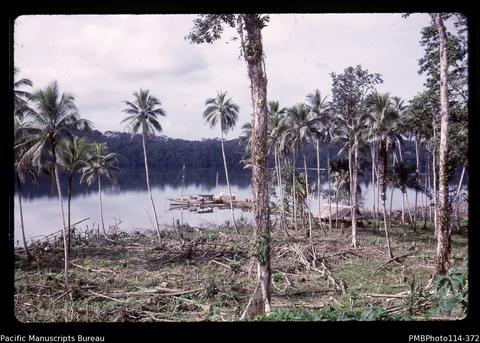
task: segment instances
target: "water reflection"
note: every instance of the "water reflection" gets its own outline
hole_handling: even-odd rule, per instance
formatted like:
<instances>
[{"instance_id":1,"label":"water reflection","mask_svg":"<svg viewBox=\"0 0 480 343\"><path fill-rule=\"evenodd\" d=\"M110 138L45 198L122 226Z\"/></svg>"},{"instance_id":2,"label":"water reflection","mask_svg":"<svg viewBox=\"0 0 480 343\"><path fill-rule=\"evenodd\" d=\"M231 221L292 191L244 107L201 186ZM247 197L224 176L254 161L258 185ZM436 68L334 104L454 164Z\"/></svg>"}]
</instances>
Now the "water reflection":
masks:
<instances>
[{"instance_id":1,"label":"water reflection","mask_svg":"<svg viewBox=\"0 0 480 343\"><path fill-rule=\"evenodd\" d=\"M128 231L153 229L151 209L147 194L144 170L127 170L118 174L118 185L110 185L107 181L102 182L104 215L107 226L118 222L121 230ZM179 198L182 189L181 170L154 172L150 173L150 180L159 218L159 223L164 226L180 221L198 227L204 227L211 224L220 225L230 220L229 210L214 209L213 213L198 214L183 210L169 210L169 198ZM51 180L42 176L37 185L25 184L22 190L24 218L26 235L29 239L54 232L60 229L62 224L57 196L52 192ZM96 186L78 185L78 176L74 182L72 202L72 223L89 218L77 228L83 231L99 225L100 221L97 190ZM212 194L227 191L223 172L218 169L218 188L217 184L217 170L207 169L200 169L186 172L184 194ZM232 192L236 194L238 199L252 198L250 184L251 174L249 170L231 170L230 175ZM373 200L372 185L368 177L360 181L361 191L361 206L371 208ZM17 200L15 197L15 241L20 240L21 234ZM399 190L395 189L393 195L393 209L401 208L402 196ZM236 209L235 218L253 219L251 213ZM318 200L311 196L311 210L316 214ZM414 189L409 189L408 193L412 207L415 194ZM65 196L66 192L66 180L63 176L61 180ZM327 188L327 184L323 182L322 187ZM386 195L390 198L390 188ZM315 182L313 176L311 182ZM419 196L418 204L421 204Z\"/></svg>"}]
</instances>

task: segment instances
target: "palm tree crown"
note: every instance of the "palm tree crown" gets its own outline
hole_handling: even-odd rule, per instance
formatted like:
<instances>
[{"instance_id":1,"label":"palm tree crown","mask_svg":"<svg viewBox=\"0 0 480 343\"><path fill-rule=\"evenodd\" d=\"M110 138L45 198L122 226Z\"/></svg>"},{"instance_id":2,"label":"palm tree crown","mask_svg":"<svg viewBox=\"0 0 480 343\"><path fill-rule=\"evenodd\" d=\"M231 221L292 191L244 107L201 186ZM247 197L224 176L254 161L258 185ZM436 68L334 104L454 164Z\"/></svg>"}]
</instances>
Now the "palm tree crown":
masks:
<instances>
[{"instance_id":1,"label":"palm tree crown","mask_svg":"<svg viewBox=\"0 0 480 343\"><path fill-rule=\"evenodd\" d=\"M206 100L205 104L207 107L203 114L204 119L209 123L211 128L214 128L220 122L221 131L224 135L226 133L234 127L238 118L239 107L237 104L233 103L231 98L227 98L227 93L219 91L216 98L210 98Z\"/></svg>"},{"instance_id":2,"label":"palm tree crown","mask_svg":"<svg viewBox=\"0 0 480 343\"><path fill-rule=\"evenodd\" d=\"M112 171L117 171L120 169L115 165L117 162L117 153L108 153L108 148L106 143L93 143L93 153L87 161L88 165L87 167L83 169L83 173L80 180L82 183L85 182L90 185L96 181L98 175L103 175L107 177L110 181L114 183L116 182L116 178Z\"/></svg>"},{"instance_id":3,"label":"palm tree crown","mask_svg":"<svg viewBox=\"0 0 480 343\"><path fill-rule=\"evenodd\" d=\"M140 129L142 134L147 135L162 131L162 126L158 120L158 116L166 116L165 110L160 107L161 103L155 96L149 94L149 90L143 90L141 88L138 92L134 92L133 95L135 98L134 102L124 101L127 106L128 107L122 111L129 115L120 123L126 123L129 132L133 134L138 132Z\"/></svg>"}]
</instances>

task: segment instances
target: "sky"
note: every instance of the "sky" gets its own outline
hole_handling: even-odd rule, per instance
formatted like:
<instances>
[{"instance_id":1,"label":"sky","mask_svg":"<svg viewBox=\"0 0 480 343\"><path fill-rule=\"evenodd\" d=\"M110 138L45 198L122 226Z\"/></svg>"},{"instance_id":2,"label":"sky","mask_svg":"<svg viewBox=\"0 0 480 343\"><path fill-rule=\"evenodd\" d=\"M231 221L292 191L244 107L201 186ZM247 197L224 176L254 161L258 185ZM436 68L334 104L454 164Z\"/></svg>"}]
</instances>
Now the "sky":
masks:
<instances>
[{"instance_id":1,"label":"sky","mask_svg":"<svg viewBox=\"0 0 480 343\"><path fill-rule=\"evenodd\" d=\"M240 108L237 125L225 138L230 139L237 137L243 124L249 121L252 111L246 63L240 56L238 41L232 40L236 33L233 29L224 30L222 39L211 44L195 45L184 39L191 29L195 15L36 15L17 17L14 28L14 65L20 69L19 77L30 78L34 82L33 90L44 88L53 80L57 80L61 91L73 94L81 116L92 121L96 129L104 132L109 130L126 131L120 122L125 117L123 100L133 100L133 92L146 88L161 101L167 116L160 119L164 134L169 137L195 140L220 136L219 128L211 129L202 116L207 98L215 97L218 91L225 91ZM304 101L307 94L318 88L323 96L330 96L331 72L340 73L349 66L360 65L372 72L381 74L385 82L377 89L398 96L407 101L423 89L424 76L418 75L418 60L424 54L420 42L421 29L431 21L427 14L416 14L405 19L399 14L273 14L263 33L263 39L268 83L267 100L278 100L281 106L291 106Z\"/></svg>"}]
</instances>

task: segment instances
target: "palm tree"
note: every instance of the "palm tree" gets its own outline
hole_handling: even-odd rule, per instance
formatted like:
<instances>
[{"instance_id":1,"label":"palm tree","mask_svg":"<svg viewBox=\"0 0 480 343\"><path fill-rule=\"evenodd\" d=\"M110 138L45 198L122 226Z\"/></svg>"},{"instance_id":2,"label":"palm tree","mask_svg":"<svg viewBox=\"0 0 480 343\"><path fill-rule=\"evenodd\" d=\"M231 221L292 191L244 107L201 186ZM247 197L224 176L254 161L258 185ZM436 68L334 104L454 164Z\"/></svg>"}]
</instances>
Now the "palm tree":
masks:
<instances>
[{"instance_id":1,"label":"palm tree","mask_svg":"<svg viewBox=\"0 0 480 343\"><path fill-rule=\"evenodd\" d=\"M216 98L210 98L206 100L205 104L207 107L203 114L205 121L210 124L210 128L214 128L218 123L220 124L221 138L221 146L224 165L227 185L229 193L230 205L232 222L237 232L238 230L235 220L233 206L233 201L226 160L224 148L224 134L233 129L238 118L239 107L229 98L227 100L227 93L219 91Z\"/></svg>"},{"instance_id":2,"label":"palm tree","mask_svg":"<svg viewBox=\"0 0 480 343\"><path fill-rule=\"evenodd\" d=\"M280 200L281 218L280 222L285 235L288 236L285 214L284 201L282 177L282 168L280 154L281 139L285 129L284 121L286 110L283 106L281 109L278 101L271 101L269 104L268 138L268 143L269 151L272 147L274 152L275 172L277 179L277 195Z\"/></svg>"},{"instance_id":3,"label":"palm tree","mask_svg":"<svg viewBox=\"0 0 480 343\"><path fill-rule=\"evenodd\" d=\"M108 178L107 179L113 183L116 183L116 178L113 172L120 169L114 165L117 163L117 154L113 153L108 153L108 148L106 143L93 143L93 154L87 160L87 166L82 169L82 173L80 181L82 183L86 182L89 186L98 181L98 190L100 214L103 232L105 237L107 237L103 215L103 209L101 191L101 174Z\"/></svg>"},{"instance_id":4,"label":"palm tree","mask_svg":"<svg viewBox=\"0 0 480 343\"><path fill-rule=\"evenodd\" d=\"M32 95L31 99L35 105L35 109L26 113L31 120L26 127L29 133L32 143L31 147L27 150L20 161L20 165L30 161L36 168L41 171L49 170L56 184L62 219L65 262L65 279L67 289L68 287L68 259L67 236L62 196L61 186L59 176L58 154L61 141L69 137L73 137L74 130L90 130L92 126L90 121L83 119L78 116L74 97L68 93L60 94L57 82L53 81L45 90L39 90Z\"/></svg>"},{"instance_id":5,"label":"palm tree","mask_svg":"<svg viewBox=\"0 0 480 343\"><path fill-rule=\"evenodd\" d=\"M160 107L161 103L155 96L149 94L149 90L144 90L140 89L139 92L133 92L134 102L124 101L127 106L128 107L122 111L129 115L120 123L127 123L127 130L133 135L141 131L144 157L146 180L148 190L151 204L155 220L158 239L161 240L159 223L150 185L147 154L145 140L146 136L162 131L161 123L158 120L158 116L165 116L166 114L164 110Z\"/></svg>"},{"instance_id":6,"label":"palm tree","mask_svg":"<svg viewBox=\"0 0 480 343\"><path fill-rule=\"evenodd\" d=\"M81 171L89 165L86 160L88 159L87 153L91 146L87 142L84 138L73 137L72 139L68 139L64 141L59 152L59 163L67 173L67 197L68 201L67 206L67 218L68 236L67 234L68 247L69 253L71 249L71 237L72 233L71 228L71 207L72 185L73 176L77 173Z\"/></svg>"},{"instance_id":7,"label":"palm tree","mask_svg":"<svg viewBox=\"0 0 480 343\"><path fill-rule=\"evenodd\" d=\"M317 168L317 185L318 207L319 217L321 210L321 189L320 166L320 148L319 144L321 140L330 142L328 134L330 127L329 115L327 111L328 107L328 103L326 101L326 97L322 97L320 92L317 88L313 93L307 95L307 101L310 107L310 111L317 120L316 125L312 130L312 134L316 142ZM331 229L331 208L330 195L329 198L329 224ZM331 190L329 187L329 193Z\"/></svg>"},{"instance_id":8,"label":"palm tree","mask_svg":"<svg viewBox=\"0 0 480 343\"><path fill-rule=\"evenodd\" d=\"M357 230L357 214L358 206L357 202L358 184L358 157L359 147L362 145L366 127L366 117L360 112L356 112L351 115L341 113L337 113L335 116L336 131L338 132L337 141L343 141L344 143L338 153L339 155L344 153L346 150L349 164L350 195L351 201L350 201L352 225L352 241L351 245L354 249L358 247Z\"/></svg>"},{"instance_id":9,"label":"palm tree","mask_svg":"<svg viewBox=\"0 0 480 343\"><path fill-rule=\"evenodd\" d=\"M25 115L32 111L28 104L28 101L31 96L31 93L21 89L21 87L27 86L32 87L33 85L32 80L25 78L14 81L14 113L21 121ZM19 73L19 68L14 68L14 77Z\"/></svg>"},{"instance_id":10,"label":"palm tree","mask_svg":"<svg viewBox=\"0 0 480 343\"><path fill-rule=\"evenodd\" d=\"M286 118L288 127L284 134L283 143L288 142L292 147L294 153L297 147L302 147L304 164L306 201L308 204L308 209L309 227L308 236L311 237L312 228L311 211L309 204L309 192L308 173L306 159L305 145L311 138L311 133L312 127L317 123L317 119L311 117L310 111L308 106L302 103L300 103L288 109L288 113ZM294 158L294 172L295 170L295 156ZM295 189L295 184L292 188Z\"/></svg>"},{"instance_id":11,"label":"palm tree","mask_svg":"<svg viewBox=\"0 0 480 343\"><path fill-rule=\"evenodd\" d=\"M25 230L23 217L23 213L21 191L21 184L25 182L26 176L29 176L34 183L36 180L36 176L29 162L20 163L20 162L30 143L28 137L23 130L24 123L16 116L14 119L14 135L15 141L14 146L16 179L18 202L19 206L20 220L24 249L28 259L31 260L34 258L28 247L25 234Z\"/></svg>"},{"instance_id":12,"label":"palm tree","mask_svg":"<svg viewBox=\"0 0 480 343\"><path fill-rule=\"evenodd\" d=\"M401 191L404 198L405 196L407 203L407 212L409 216L411 223L413 223L413 217L410 211L410 205L408 196L407 192L407 188L420 188L415 173L414 175L415 170L415 166L411 165L407 165L407 164L403 162L399 162L393 169L393 186L399 188ZM402 209L403 207L403 200L402 202Z\"/></svg>"},{"instance_id":13,"label":"palm tree","mask_svg":"<svg viewBox=\"0 0 480 343\"><path fill-rule=\"evenodd\" d=\"M383 94L375 93L369 99L367 106L368 114L367 119L370 125L369 134L374 143L376 142L378 161L378 181L380 186L381 198L383 206L384 229L386 237L388 253L391 259L393 257L390 243L389 230L386 215L386 204L387 164L387 153L388 147L394 145L394 143L401 139L400 135L397 131L395 125L399 117L398 108L388 93Z\"/></svg>"}]
</instances>

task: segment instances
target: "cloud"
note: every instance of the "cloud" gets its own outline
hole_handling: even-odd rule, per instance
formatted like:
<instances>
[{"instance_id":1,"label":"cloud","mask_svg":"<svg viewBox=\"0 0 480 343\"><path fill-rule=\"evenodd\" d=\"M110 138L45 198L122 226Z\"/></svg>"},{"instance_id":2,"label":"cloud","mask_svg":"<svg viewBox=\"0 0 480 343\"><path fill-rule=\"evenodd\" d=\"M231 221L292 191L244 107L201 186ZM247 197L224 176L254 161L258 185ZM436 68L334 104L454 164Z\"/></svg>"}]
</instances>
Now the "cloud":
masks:
<instances>
[{"instance_id":1,"label":"cloud","mask_svg":"<svg viewBox=\"0 0 480 343\"><path fill-rule=\"evenodd\" d=\"M194 45L183 39L192 27L193 15L71 15L49 16L20 16L15 22L14 45L15 65L21 69L21 76L33 79L35 89L45 87L51 80L58 80L61 90L73 93L83 116L93 121L99 130L124 130L121 125L123 101L132 99L132 93L140 88L148 89L161 100L167 116L161 120L166 136L196 139L220 135L205 124L202 115L205 99L216 95L218 90L225 90L240 107L240 114L237 126L227 137L238 136L242 124L248 121L252 111L246 63L240 58L238 41L229 41L236 34L234 29L226 28L222 40L209 44ZM272 15L269 26L263 30L263 40L265 49L269 100L279 100L282 106L289 106L305 100L305 95L317 88L325 95L329 95L331 84L329 72L340 72L349 65L361 64L372 72L380 72L384 77L386 90L407 100L421 90L423 78L417 75L417 61L423 53L419 44L420 30L430 21L427 15L416 15L404 20L399 14L296 14Z\"/></svg>"}]
</instances>

